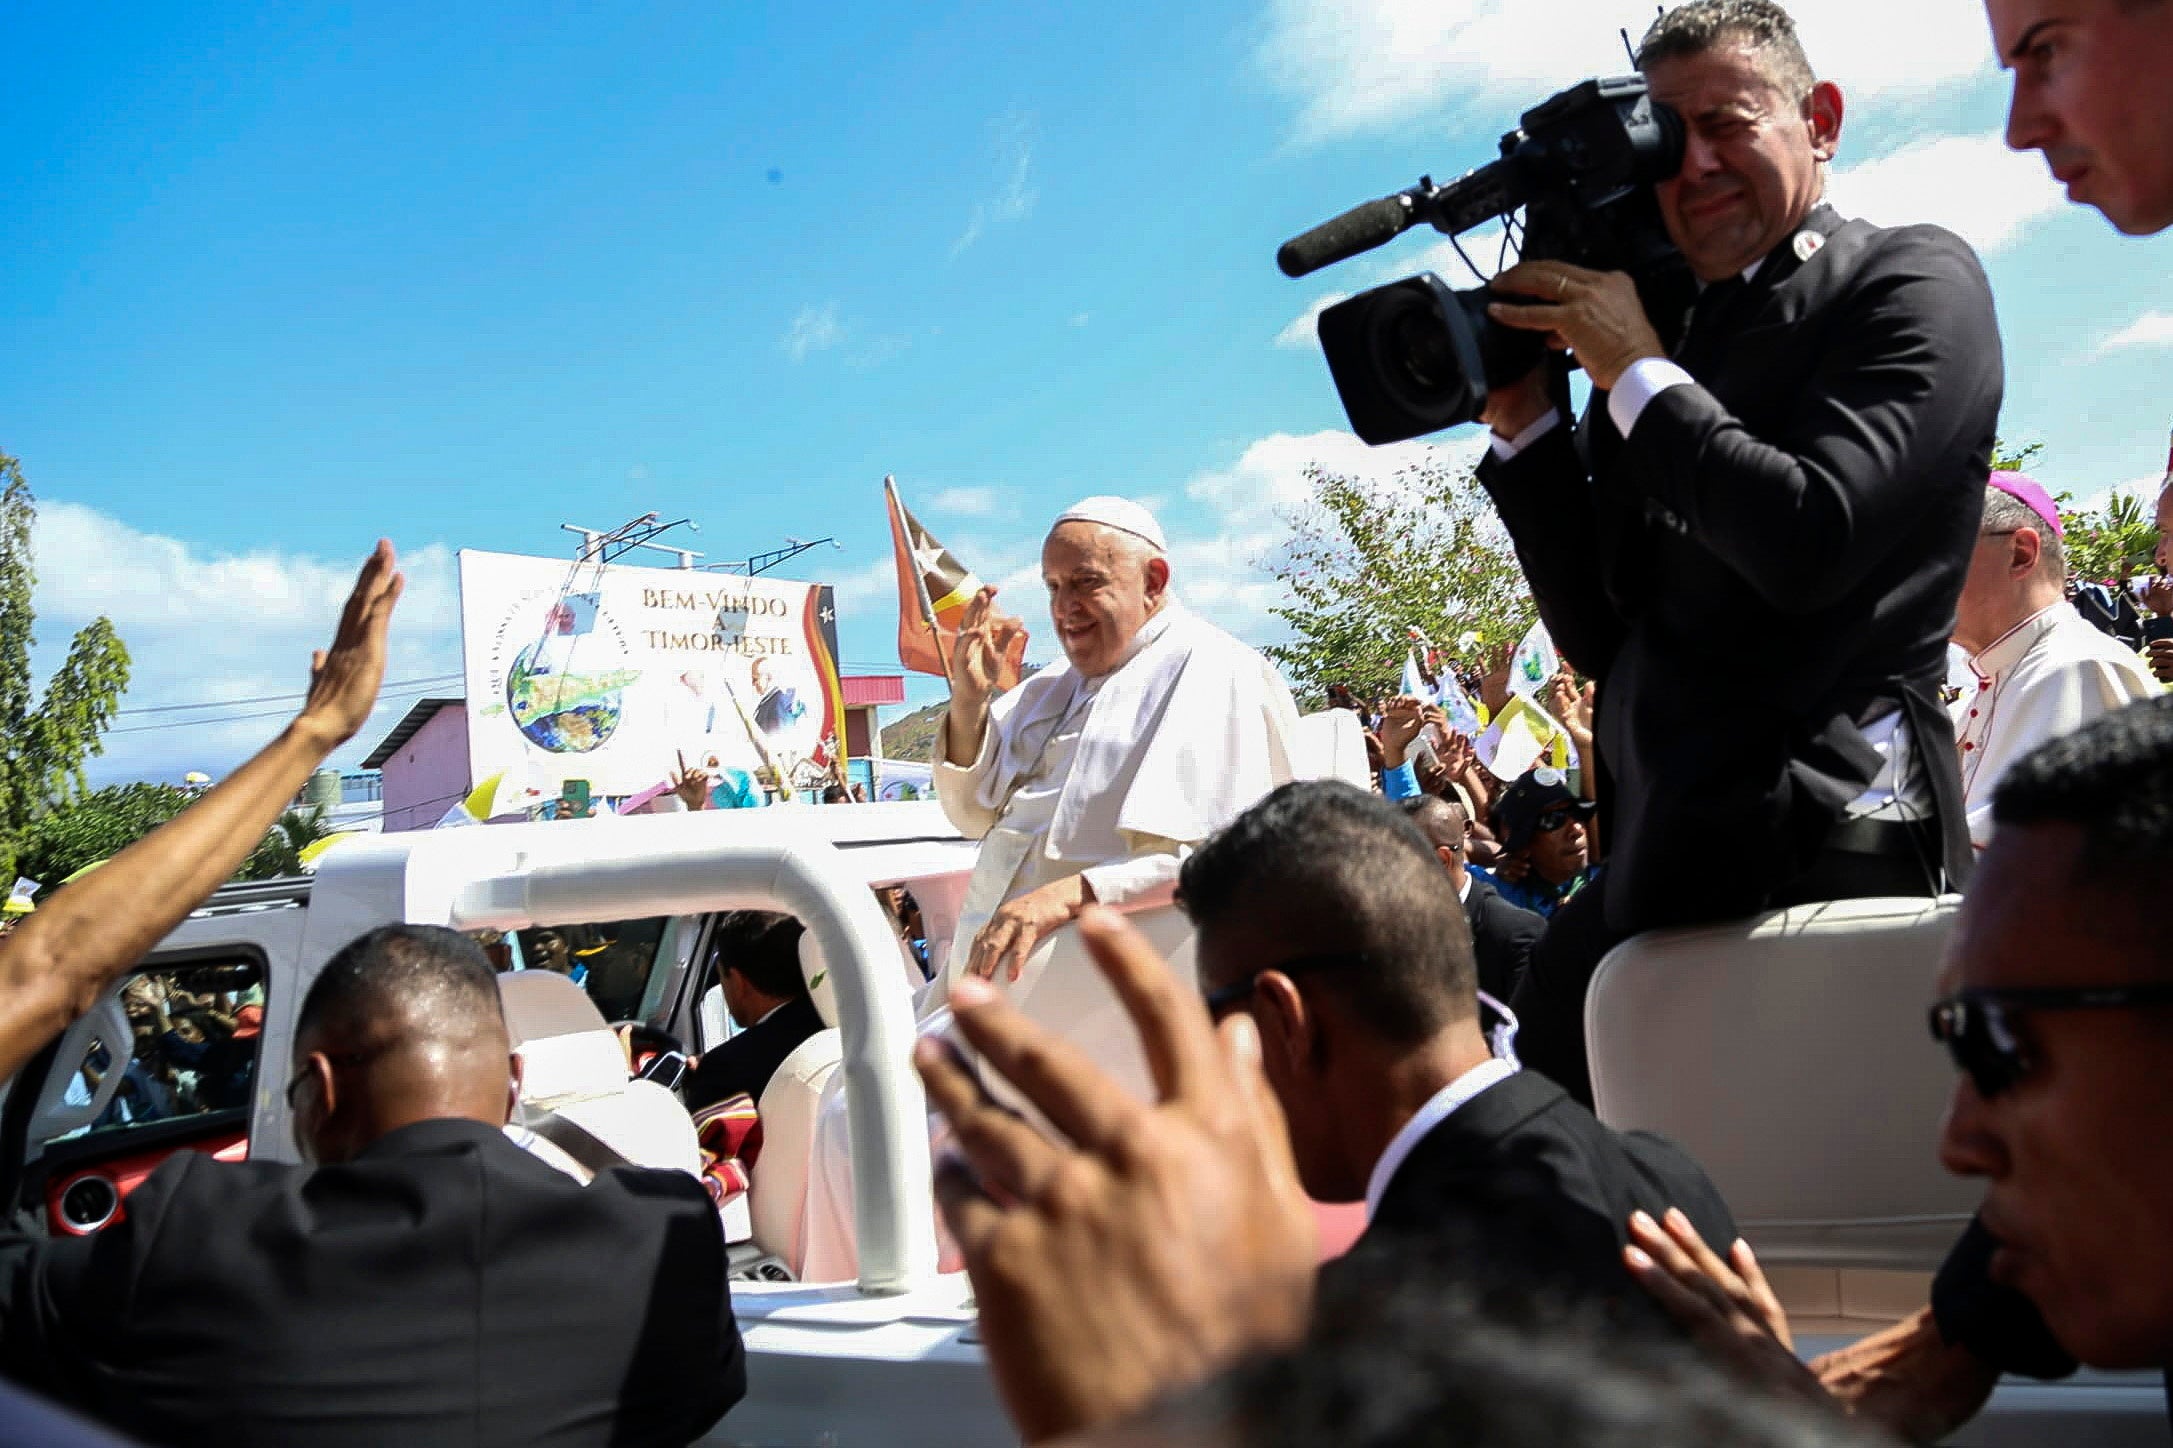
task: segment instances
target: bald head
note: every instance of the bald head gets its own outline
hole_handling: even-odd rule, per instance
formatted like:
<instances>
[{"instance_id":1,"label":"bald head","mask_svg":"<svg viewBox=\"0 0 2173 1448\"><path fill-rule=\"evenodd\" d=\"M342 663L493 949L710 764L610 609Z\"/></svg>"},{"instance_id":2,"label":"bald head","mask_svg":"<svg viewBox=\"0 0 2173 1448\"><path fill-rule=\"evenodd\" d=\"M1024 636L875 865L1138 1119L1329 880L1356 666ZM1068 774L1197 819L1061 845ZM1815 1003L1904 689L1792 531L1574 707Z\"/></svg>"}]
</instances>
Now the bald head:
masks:
<instances>
[{"instance_id":1,"label":"bald head","mask_svg":"<svg viewBox=\"0 0 2173 1448\"><path fill-rule=\"evenodd\" d=\"M1069 664L1087 677L1100 677L1122 664L1139 629L1165 605L1170 574L1169 561L1152 542L1135 532L1101 523L1076 519L1058 522L1046 538L1042 552L1042 573L1049 596L1052 623Z\"/></svg>"},{"instance_id":2,"label":"bald head","mask_svg":"<svg viewBox=\"0 0 2173 1448\"><path fill-rule=\"evenodd\" d=\"M295 1044L294 1130L306 1155L320 1162L345 1161L389 1131L422 1120L455 1118L502 1126L509 1114L514 1067L494 969L480 947L466 936L441 927L402 924L376 929L348 944L327 963L301 1004Z\"/></svg>"}]
</instances>

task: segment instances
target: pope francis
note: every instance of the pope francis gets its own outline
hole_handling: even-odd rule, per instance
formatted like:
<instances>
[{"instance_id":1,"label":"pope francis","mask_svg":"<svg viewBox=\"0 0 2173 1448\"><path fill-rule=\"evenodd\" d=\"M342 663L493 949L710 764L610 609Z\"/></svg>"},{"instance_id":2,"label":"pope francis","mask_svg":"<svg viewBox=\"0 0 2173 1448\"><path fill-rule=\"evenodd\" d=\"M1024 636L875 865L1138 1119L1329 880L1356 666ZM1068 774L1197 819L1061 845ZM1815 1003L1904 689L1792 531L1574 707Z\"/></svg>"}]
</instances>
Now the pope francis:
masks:
<instances>
[{"instance_id":1,"label":"pope francis","mask_svg":"<svg viewBox=\"0 0 2173 1448\"><path fill-rule=\"evenodd\" d=\"M1054 630L1065 658L998 697L992 687L1005 651L1024 625L995 610L995 588L985 588L968 604L954 648L951 696L933 777L939 799L953 825L982 841L944 976L946 984L964 971L1016 980L1036 944L1091 902L1119 905L1168 897L1184 854L1293 774L1291 753L1297 715L1286 684L1262 655L1182 609L1169 592L1171 569L1161 528L1146 508L1122 498L1094 496L1061 513L1043 543L1041 565Z\"/></svg>"}]
</instances>

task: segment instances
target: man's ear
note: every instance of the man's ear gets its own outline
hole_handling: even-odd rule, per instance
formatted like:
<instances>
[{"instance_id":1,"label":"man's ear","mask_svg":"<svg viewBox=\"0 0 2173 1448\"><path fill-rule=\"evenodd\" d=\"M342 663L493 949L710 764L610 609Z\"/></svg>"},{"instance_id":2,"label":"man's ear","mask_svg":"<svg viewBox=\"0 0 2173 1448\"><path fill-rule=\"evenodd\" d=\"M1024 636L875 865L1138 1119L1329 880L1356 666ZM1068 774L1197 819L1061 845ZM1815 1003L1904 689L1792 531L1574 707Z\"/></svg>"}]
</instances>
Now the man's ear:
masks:
<instances>
[{"instance_id":1,"label":"man's ear","mask_svg":"<svg viewBox=\"0 0 2173 1448\"><path fill-rule=\"evenodd\" d=\"M2035 570L2042 552L2042 537L2036 529L2026 526L2016 529L2011 538L2010 571L2012 576L2019 579Z\"/></svg>"},{"instance_id":2,"label":"man's ear","mask_svg":"<svg viewBox=\"0 0 2173 1448\"><path fill-rule=\"evenodd\" d=\"M1462 863L1462 854L1455 847L1446 845L1436 845L1435 852L1445 868L1452 869Z\"/></svg>"},{"instance_id":3,"label":"man's ear","mask_svg":"<svg viewBox=\"0 0 2173 1448\"><path fill-rule=\"evenodd\" d=\"M1148 558L1145 565L1146 593L1149 601L1159 599L1166 591L1170 577L1170 565L1166 558L1158 554Z\"/></svg>"},{"instance_id":4,"label":"man's ear","mask_svg":"<svg viewBox=\"0 0 2173 1448\"><path fill-rule=\"evenodd\" d=\"M1837 152L1845 114L1845 99L1839 86L1831 82L1822 81L1815 84L1805 103L1805 114L1814 154L1819 162L1830 162Z\"/></svg>"},{"instance_id":5,"label":"man's ear","mask_svg":"<svg viewBox=\"0 0 2173 1448\"><path fill-rule=\"evenodd\" d=\"M1258 975L1254 990L1254 1017L1262 1038L1263 1055L1286 1080L1297 1077L1316 1057L1319 1020L1289 976L1272 969Z\"/></svg>"},{"instance_id":6,"label":"man's ear","mask_svg":"<svg viewBox=\"0 0 2173 1448\"><path fill-rule=\"evenodd\" d=\"M517 1110L524 1076L524 1062L522 1057L517 1052L509 1054L508 1062L508 1086L506 1112L506 1120L511 1122Z\"/></svg>"}]
</instances>

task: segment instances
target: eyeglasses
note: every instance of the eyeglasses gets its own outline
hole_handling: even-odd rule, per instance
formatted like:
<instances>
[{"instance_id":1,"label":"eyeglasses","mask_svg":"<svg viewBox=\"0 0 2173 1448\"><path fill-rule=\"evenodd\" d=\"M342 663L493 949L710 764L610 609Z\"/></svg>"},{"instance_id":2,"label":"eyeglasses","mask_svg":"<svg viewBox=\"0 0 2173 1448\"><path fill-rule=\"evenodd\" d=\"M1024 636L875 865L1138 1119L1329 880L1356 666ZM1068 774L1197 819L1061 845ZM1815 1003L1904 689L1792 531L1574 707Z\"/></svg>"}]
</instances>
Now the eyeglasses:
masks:
<instances>
[{"instance_id":1,"label":"eyeglasses","mask_svg":"<svg viewBox=\"0 0 2173 1448\"><path fill-rule=\"evenodd\" d=\"M1308 970L1328 967L1361 968L1367 965L1369 958L1364 952L1326 952L1300 956L1266 966L1228 985L1203 992L1203 1000L1212 1019L1218 1019L1248 999L1255 992L1260 976L1271 970L1288 976Z\"/></svg>"},{"instance_id":2,"label":"eyeglasses","mask_svg":"<svg viewBox=\"0 0 2173 1448\"><path fill-rule=\"evenodd\" d=\"M1968 1074L1979 1096L1988 1100L2020 1082L2035 1065L2013 1019L2020 1012L2039 1010L2106 1009L2173 1005L2173 982L2125 986L2059 988L2054 987L1964 990L1932 1004L1927 1019L1932 1037L1945 1045L1958 1068Z\"/></svg>"}]
</instances>

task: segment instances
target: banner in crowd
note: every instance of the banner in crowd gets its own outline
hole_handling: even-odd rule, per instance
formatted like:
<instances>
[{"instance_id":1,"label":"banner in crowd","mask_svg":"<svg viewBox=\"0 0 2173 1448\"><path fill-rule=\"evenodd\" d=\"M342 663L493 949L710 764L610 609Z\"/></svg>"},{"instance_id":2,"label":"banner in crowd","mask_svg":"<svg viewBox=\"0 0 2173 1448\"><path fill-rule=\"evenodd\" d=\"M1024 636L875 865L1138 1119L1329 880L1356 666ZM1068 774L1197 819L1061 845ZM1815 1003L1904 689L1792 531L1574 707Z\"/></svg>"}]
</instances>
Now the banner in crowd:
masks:
<instances>
[{"instance_id":1,"label":"banner in crowd","mask_svg":"<svg viewBox=\"0 0 2173 1448\"><path fill-rule=\"evenodd\" d=\"M832 589L824 585L687 570L584 563L463 549L459 558L470 780L492 782L494 800L624 797L652 787L683 759L712 773L737 768L762 777L773 769L798 789L820 785L839 758L844 716L837 674L836 620Z\"/></svg>"}]
</instances>

